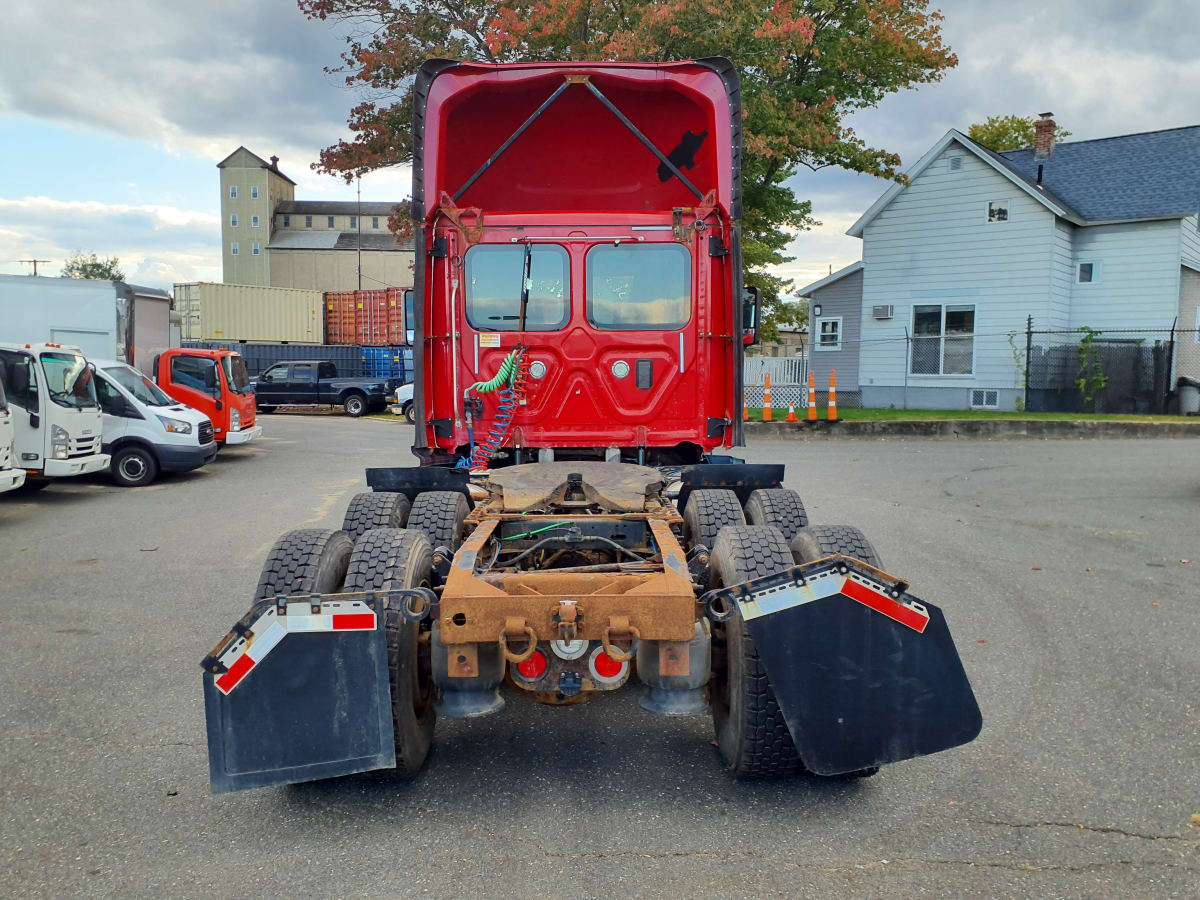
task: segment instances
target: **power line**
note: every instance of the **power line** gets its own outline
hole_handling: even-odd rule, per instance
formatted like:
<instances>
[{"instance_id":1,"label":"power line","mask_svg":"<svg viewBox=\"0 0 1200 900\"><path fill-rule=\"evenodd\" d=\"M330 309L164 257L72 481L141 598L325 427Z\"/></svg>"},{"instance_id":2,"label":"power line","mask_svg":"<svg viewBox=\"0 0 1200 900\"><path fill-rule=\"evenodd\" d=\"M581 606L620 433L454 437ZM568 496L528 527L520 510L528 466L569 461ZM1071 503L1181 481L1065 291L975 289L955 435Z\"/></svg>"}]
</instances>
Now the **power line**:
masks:
<instances>
[{"instance_id":1,"label":"power line","mask_svg":"<svg viewBox=\"0 0 1200 900\"><path fill-rule=\"evenodd\" d=\"M16 262L23 263L31 263L33 267L33 276L38 276L38 263L49 263L52 261L48 259L20 259Z\"/></svg>"}]
</instances>

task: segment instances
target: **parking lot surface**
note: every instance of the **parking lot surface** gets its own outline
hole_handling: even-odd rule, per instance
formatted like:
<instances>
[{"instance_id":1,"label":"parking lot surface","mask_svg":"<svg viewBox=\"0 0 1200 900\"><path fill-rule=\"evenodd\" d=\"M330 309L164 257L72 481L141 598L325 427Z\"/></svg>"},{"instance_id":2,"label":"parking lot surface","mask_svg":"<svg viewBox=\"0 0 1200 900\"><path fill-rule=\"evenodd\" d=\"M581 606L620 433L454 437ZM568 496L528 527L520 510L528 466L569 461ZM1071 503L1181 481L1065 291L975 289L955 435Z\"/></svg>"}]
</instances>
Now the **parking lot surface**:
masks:
<instances>
[{"instance_id":1,"label":"parking lot surface","mask_svg":"<svg viewBox=\"0 0 1200 900\"><path fill-rule=\"evenodd\" d=\"M366 466L410 464L411 428L390 422L278 415L266 418L262 441L221 452L209 467L141 489L120 489L101 479L54 485L36 496L0 496L0 646L6 675L0 697L0 883L6 896L355 896L1197 897L1200 886L1200 757L1200 443L1195 441L823 442L757 441L744 452L751 462L785 462L815 524L858 524L875 543L887 568L911 581L915 595L943 607L984 712L984 733L969 746L887 768L870 780L734 783L720 771L708 718L660 719L640 709L632 688L575 708L543 708L512 694L500 715L469 721L439 720L429 766L411 783L380 774L213 798L209 795L199 660L249 606L261 563L279 533L302 526L337 527Z\"/></svg>"}]
</instances>

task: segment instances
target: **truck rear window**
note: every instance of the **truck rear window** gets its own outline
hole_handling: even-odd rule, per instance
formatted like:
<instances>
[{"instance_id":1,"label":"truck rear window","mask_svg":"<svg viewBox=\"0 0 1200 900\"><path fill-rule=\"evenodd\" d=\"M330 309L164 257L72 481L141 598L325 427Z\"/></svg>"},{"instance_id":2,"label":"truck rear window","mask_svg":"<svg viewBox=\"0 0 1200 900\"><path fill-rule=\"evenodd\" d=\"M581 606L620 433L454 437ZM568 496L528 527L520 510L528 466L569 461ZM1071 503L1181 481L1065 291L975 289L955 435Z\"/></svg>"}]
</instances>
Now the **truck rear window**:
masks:
<instances>
[{"instance_id":1,"label":"truck rear window","mask_svg":"<svg viewBox=\"0 0 1200 900\"><path fill-rule=\"evenodd\" d=\"M690 257L687 248L673 244L657 245L596 245L586 255L587 316L593 327L612 330L669 330L681 328L690 319L691 293Z\"/></svg>"},{"instance_id":2,"label":"truck rear window","mask_svg":"<svg viewBox=\"0 0 1200 900\"><path fill-rule=\"evenodd\" d=\"M473 328L483 331L514 331L519 329L522 285L526 245L477 245L470 248L465 257L466 282L465 305L468 322ZM565 326L569 317L568 286L569 261L565 249L557 245L530 246L530 280L525 316L525 329L531 331L557 330Z\"/></svg>"}]
</instances>

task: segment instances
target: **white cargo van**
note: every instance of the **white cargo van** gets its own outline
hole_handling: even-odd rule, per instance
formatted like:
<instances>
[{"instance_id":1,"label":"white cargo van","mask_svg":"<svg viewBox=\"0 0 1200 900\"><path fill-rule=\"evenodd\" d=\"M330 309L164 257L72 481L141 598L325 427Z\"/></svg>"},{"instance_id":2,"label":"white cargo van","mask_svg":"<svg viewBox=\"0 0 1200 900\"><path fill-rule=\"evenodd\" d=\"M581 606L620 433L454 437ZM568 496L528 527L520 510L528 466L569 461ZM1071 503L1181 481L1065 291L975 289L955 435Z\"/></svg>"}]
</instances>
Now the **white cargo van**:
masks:
<instances>
[{"instance_id":1,"label":"white cargo van","mask_svg":"<svg viewBox=\"0 0 1200 900\"><path fill-rule=\"evenodd\" d=\"M90 360L96 371L96 389L103 415L103 450L111 456L111 473L114 481L123 486L141 486L151 483L160 472L183 472L203 466L215 457L218 449L212 424L207 415L175 401L135 368L115 360Z\"/></svg>"}]
</instances>

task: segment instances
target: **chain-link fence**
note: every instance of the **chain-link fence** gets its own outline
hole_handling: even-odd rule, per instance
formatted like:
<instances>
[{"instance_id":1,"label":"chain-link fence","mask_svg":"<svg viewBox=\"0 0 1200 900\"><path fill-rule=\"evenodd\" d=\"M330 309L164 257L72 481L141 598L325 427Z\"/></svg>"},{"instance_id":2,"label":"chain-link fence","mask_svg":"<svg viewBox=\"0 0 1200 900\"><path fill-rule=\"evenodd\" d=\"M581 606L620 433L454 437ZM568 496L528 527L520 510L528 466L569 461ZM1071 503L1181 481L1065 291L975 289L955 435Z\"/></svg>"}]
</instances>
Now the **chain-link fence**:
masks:
<instances>
[{"instance_id":1,"label":"chain-link fence","mask_svg":"<svg viewBox=\"0 0 1200 900\"><path fill-rule=\"evenodd\" d=\"M1172 388L1172 364L1177 333L1166 331L1126 331L1078 329L1055 331L1027 331L1025 371L1025 410L1035 412L1152 414L1165 413Z\"/></svg>"}]
</instances>

